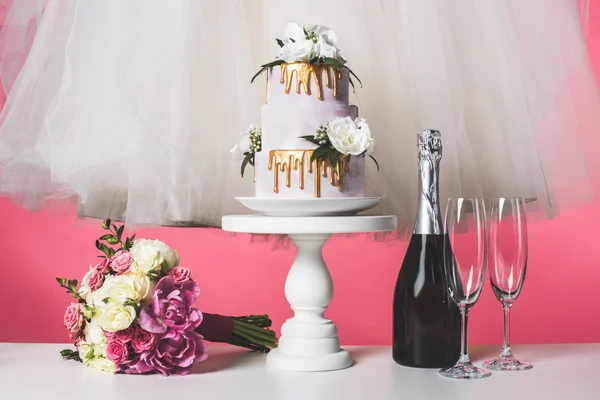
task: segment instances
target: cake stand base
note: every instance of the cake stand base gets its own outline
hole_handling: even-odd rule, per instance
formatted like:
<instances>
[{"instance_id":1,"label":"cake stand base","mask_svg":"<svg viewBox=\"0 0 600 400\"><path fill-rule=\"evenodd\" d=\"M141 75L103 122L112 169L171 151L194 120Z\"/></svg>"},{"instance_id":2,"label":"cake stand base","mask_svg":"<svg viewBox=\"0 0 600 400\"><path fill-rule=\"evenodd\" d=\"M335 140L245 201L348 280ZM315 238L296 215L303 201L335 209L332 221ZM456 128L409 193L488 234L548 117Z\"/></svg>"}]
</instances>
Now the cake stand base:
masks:
<instances>
[{"instance_id":1,"label":"cake stand base","mask_svg":"<svg viewBox=\"0 0 600 400\"><path fill-rule=\"evenodd\" d=\"M325 318L324 314L333 296L333 283L332 278L322 256L322 248L332 233L368 232L392 230L396 228L396 217L389 216L301 217L269 217L252 215L254 216L224 216L223 221L223 229L227 231L275 234L287 234L297 248L296 257L289 271L285 284L285 295L295 315L282 325L278 348L270 352L267 357L267 364L272 367L284 370L299 371L323 371L343 369L351 366L353 362L349 353L340 348L337 326L329 319Z\"/></svg>"},{"instance_id":2,"label":"cake stand base","mask_svg":"<svg viewBox=\"0 0 600 400\"><path fill-rule=\"evenodd\" d=\"M293 371L327 371L343 369L350 367L353 363L351 356L346 350L340 350L334 353L310 356L289 355L281 352L279 348L271 351L267 356L267 365L274 368Z\"/></svg>"}]
</instances>

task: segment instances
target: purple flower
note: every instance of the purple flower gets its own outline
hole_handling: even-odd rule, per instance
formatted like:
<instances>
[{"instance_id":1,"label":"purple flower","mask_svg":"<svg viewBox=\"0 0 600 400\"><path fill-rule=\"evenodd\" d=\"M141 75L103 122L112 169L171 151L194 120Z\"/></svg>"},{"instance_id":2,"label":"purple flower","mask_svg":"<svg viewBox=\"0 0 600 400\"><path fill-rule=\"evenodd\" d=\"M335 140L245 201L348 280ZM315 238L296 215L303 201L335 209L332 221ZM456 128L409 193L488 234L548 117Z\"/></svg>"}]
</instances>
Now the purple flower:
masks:
<instances>
[{"instance_id":1,"label":"purple flower","mask_svg":"<svg viewBox=\"0 0 600 400\"><path fill-rule=\"evenodd\" d=\"M128 363L120 370L127 374L143 374L156 372L164 376L175 375L186 375L191 369L194 364L204 361L207 357L206 350L206 346L202 339L202 336L194 331L182 333L178 333L174 331L169 331L169 333L165 334L153 350L144 352Z\"/></svg>"},{"instance_id":2,"label":"purple flower","mask_svg":"<svg viewBox=\"0 0 600 400\"><path fill-rule=\"evenodd\" d=\"M178 333L191 332L202 323L202 315L200 311L192 307L194 302L198 298L200 290L197 284L193 281L189 280L178 285L171 276L166 276L157 283L152 299L152 304L141 309L139 318L141 327L147 331L152 333L172 335L172 331Z\"/></svg>"}]
</instances>

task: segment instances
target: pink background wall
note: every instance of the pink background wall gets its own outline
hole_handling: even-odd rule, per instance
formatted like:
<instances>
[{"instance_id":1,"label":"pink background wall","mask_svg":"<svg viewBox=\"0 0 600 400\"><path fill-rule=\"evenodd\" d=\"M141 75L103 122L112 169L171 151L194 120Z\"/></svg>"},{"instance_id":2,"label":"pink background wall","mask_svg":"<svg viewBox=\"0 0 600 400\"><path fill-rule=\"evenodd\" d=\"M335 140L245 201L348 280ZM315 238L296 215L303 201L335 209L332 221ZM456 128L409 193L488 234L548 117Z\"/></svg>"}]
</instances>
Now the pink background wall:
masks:
<instances>
[{"instance_id":1,"label":"pink background wall","mask_svg":"<svg viewBox=\"0 0 600 400\"><path fill-rule=\"evenodd\" d=\"M80 279L96 256L94 241L101 233L98 222L76 221L74 209L65 215L23 211L7 200L0 199L0 252L2 259L0 282L0 341L23 342L68 342L68 337L62 325L63 311L71 300L54 281L54 277L62 276ZM523 293L513 309L513 343L600 342L600 302L598 291L600 280L600 252L598 228L600 221L600 201L593 206L547 221L530 224L530 265ZM234 236L215 230L165 228L138 232L138 237L159 238L180 251L183 264L191 269L202 290L197 306L202 310L225 314L270 313L276 327L291 315L283 291L285 278L295 253L294 249L273 251L270 244L250 243L247 235ZM406 248L406 243L375 243L359 237L354 239L335 238L326 245L325 256L335 283L335 295L327 315L338 324L342 344L391 344L392 289ZM470 317L470 339L472 343L499 343L502 339L502 315L488 283ZM594 2L591 10L589 48L591 58L600 82L600 7Z\"/></svg>"}]
</instances>

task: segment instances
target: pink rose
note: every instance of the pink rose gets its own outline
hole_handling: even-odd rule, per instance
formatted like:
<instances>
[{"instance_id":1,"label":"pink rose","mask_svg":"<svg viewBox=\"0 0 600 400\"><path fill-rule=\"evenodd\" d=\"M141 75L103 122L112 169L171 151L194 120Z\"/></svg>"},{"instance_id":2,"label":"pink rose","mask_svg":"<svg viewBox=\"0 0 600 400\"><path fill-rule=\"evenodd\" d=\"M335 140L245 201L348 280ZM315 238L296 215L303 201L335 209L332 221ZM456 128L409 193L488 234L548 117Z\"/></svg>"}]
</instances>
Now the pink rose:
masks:
<instances>
[{"instance_id":1,"label":"pink rose","mask_svg":"<svg viewBox=\"0 0 600 400\"><path fill-rule=\"evenodd\" d=\"M129 271L131 265L134 261L134 259L129 252L120 250L112 257L111 262L111 267L115 274L119 275Z\"/></svg>"},{"instance_id":2,"label":"pink rose","mask_svg":"<svg viewBox=\"0 0 600 400\"><path fill-rule=\"evenodd\" d=\"M88 285L90 289L92 292L97 290L98 289L103 285L104 281L104 274L98 269L94 268L91 273L89 277Z\"/></svg>"},{"instance_id":3,"label":"pink rose","mask_svg":"<svg viewBox=\"0 0 600 400\"><path fill-rule=\"evenodd\" d=\"M137 325L131 324L128 328L119 331L113 332L104 331L105 336L112 341L118 341L125 344L131 341L137 329Z\"/></svg>"},{"instance_id":4,"label":"pink rose","mask_svg":"<svg viewBox=\"0 0 600 400\"><path fill-rule=\"evenodd\" d=\"M107 258L103 258L101 262L94 267L103 274L107 274L109 271L110 264L110 260Z\"/></svg>"},{"instance_id":5,"label":"pink rose","mask_svg":"<svg viewBox=\"0 0 600 400\"><path fill-rule=\"evenodd\" d=\"M131 344L134 351L139 354L148 351L153 351L157 343L157 336L139 327L135 332L132 339Z\"/></svg>"},{"instance_id":6,"label":"pink rose","mask_svg":"<svg viewBox=\"0 0 600 400\"><path fill-rule=\"evenodd\" d=\"M129 356L128 352L127 345L117 340L109 341L106 349L107 353L107 358L112 361L117 365L122 364L127 361Z\"/></svg>"},{"instance_id":7,"label":"pink rose","mask_svg":"<svg viewBox=\"0 0 600 400\"><path fill-rule=\"evenodd\" d=\"M120 370L128 374L135 374L158 373L165 376L174 375L184 375L189 373L193 365L207 359L206 351L207 347L203 341L201 335L194 331L179 333L171 331L162 337L153 350L143 352Z\"/></svg>"},{"instance_id":8,"label":"pink rose","mask_svg":"<svg viewBox=\"0 0 600 400\"><path fill-rule=\"evenodd\" d=\"M173 278L176 284L180 284L190 279L190 272L188 268L178 266L174 268L169 271L169 275Z\"/></svg>"},{"instance_id":9,"label":"pink rose","mask_svg":"<svg viewBox=\"0 0 600 400\"><path fill-rule=\"evenodd\" d=\"M77 333L79 332L83 323L83 317L81 313L83 312L83 305L79 303L71 303L67 308L64 317L63 321L66 328L69 331L71 339L75 339L77 337Z\"/></svg>"}]
</instances>

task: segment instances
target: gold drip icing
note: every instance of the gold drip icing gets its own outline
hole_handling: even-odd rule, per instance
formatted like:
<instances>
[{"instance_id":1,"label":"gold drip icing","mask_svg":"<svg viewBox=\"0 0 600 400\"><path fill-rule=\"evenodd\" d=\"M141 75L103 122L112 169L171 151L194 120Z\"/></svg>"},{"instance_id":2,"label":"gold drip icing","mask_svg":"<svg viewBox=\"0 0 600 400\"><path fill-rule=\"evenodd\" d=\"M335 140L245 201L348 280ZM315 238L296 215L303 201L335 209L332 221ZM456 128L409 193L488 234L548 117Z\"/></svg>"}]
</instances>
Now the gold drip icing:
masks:
<instances>
[{"instance_id":1,"label":"gold drip icing","mask_svg":"<svg viewBox=\"0 0 600 400\"><path fill-rule=\"evenodd\" d=\"M338 157L337 166L338 174L334 173L331 164L328 159L320 158L310 163L310 158L315 150L270 150L269 157L268 170L274 172L274 182L273 191L279 194L279 172L285 173L286 183L286 187L291 187L291 174L292 170L298 171L299 179L298 185L301 190L304 190L305 166L308 173L313 173L314 185L314 198L321 198L321 177L326 178L329 176L330 185L335 185L340 192L342 191L344 173L350 172L350 167L346 157L340 154Z\"/></svg>"},{"instance_id":2,"label":"gold drip icing","mask_svg":"<svg viewBox=\"0 0 600 400\"><path fill-rule=\"evenodd\" d=\"M285 63L280 65L281 71L280 83L285 85L285 93L288 94L290 93L293 81L294 71L296 76L296 93L301 95L301 87L303 84L306 95L311 95L311 77L314 77L315 83L317 90L317 96L319 100L323 100L323 94L322 81L324 71L325 73L325 87L333 89L333 96L337 98L337 83L342 77L341 71L331 66L325 65L316 65L305 63Z\"/></svg>"}]
</instances>

